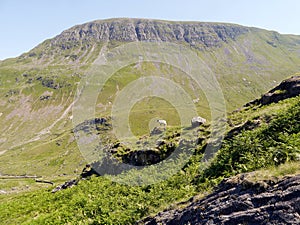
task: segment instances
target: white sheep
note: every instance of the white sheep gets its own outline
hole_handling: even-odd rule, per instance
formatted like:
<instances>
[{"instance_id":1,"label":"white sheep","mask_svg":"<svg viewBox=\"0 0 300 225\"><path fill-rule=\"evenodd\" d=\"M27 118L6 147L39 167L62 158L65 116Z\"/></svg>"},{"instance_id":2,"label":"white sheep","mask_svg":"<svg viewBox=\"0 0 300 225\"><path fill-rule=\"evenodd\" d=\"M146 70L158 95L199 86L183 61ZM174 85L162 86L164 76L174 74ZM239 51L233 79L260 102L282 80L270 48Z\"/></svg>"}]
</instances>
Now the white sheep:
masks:
<instances>
[{"instance_id":1,"label":"white sheep","mask_svg":"<svg viewBox=\"0 0 300 225\"><path fill-rule=\"evenodd\" d=\"M166 128L167 124L166 120L158 119L157 122L158 122L160 126L165 126Z\"/></svg>"}]
</instances>

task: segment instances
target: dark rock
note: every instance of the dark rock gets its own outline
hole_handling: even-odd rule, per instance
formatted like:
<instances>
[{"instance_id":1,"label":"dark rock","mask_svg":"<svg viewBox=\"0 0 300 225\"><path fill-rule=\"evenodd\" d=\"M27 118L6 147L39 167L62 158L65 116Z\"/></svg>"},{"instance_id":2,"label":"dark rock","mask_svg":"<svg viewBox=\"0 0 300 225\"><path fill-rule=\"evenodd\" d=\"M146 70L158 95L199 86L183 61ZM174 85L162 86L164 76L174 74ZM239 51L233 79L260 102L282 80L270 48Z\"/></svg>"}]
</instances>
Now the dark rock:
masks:
<instances>
[{"instance_id":1,"label":"dark rock","mask_svg":"<svg viewBox=\"0 0 300 225\"><path fill-rule=\"evenodd\" d=\"M20 93L19 92L18 90L14 90L12 89L8 91L5 95L5 97L9 97Z\"/></svg>"},{"instance_id":2,"label":"dark rock","mask_svg":"<svg viewBox=\"0 0 300 225\"><path fill-rule=\"evenodd\" d=\"M207 120L199 116L195 117L194 116L191 120L191 124L193 128L196 127L197 127L205 123L206 121Z\"/></svg>"},{"instance_id":3,"label":"dark rock","mask_svg":"<svg viewBox=\"0 0 300 225\"><path fill-rule=\"evenodd\" d=\"M158 147L163 145L166 144L165 140L157 140L156 142L156 146L158 146Z\"/></svg>"},{"instance_id":4,"label":"dark rock","mask_svg":"<svg viewBox=\"0 0 300 225\"><path fill-rule=\"evenodd\" d=\"M254 182L248 179L246 174L223 180L215 191L211 194L200 200L190 200L190 202L186 207L179 209L167 210L156 215L137 222L137 224L145 224L150 225L164 224L168 225L175 224L206 224L245 224L249 225L264 224L300 224L300 174L293 177L286 177L278 181L264 181Z\"/></svg>"},{"instance_id":5,"label":"dark rock","mask_svg":"<svg viewBox=\"0 0 300 225\"><path fill-rule=\"evenodd\" d=\"M103 150L104 155L101 159L101 160L94 162L91 165L94 171L99 175L107 175L105 174L113 175L117 175L123 172L127 171L132 168L131 167L124 163L121 163L110 154L107 150Z\"/></svg>"},{"instance_id":6,"label":"dark rock","mask_svg":"<svg viewBox=\"0 0 300 225\"><path fill-rule=\"evenodd\" d=\"M63 184L58 186L52 190L52 193L54 193L62 190L65 189L72 187L76 185L77 185L78 181L79 180L74 179L73 180L67 181Z\"/></svg>"},{"instance_id":7,"label":"dark rock","mask_svg":"<svg viewBox=\"0 0 300 225\"><path fill-rule=\"evenodd\" d=\"M287 79L282 82L277 86L264 95L259 99L254 100L243 106L245 107L261 104L261 105L265 105L278 102L285 99L295 97L299 95L300 93L300 76L294 76L288 79Z\"/></svg>"},{"instance_id":8,"label":"dark rock","mask_svg":"<svg viewBox=\"0 0 300 225\"><path fill-rule=\"evenodd\" d=\"M113 148L117 148L121 146L121 144L122 143L118 142L114 144L113 147Z\"/></svg>"},{"instance_id":9,"label":"dark rock","mask_svg":"<svg viewBox=\"0 0 300 225\"><path fill-rule=\"evenodd\" d=\"M60 88L60 84L55 82L54 79L48 78L44 78L46 79L42 79L42 85L46 87L54 89L58 89Z\"/></svg>"},{"instance_id":10,"label":"dark rock","mask_svg":"<svg viewBox=\"0 0 300 225\"><path fill-rule=\"evenodd\" d=\"M74 179L67 181L64 183L60 185L59 185L52 190L52 194L53 193L69 188L70 188L78 184L79 181L82 180L86 179L92 176L93 175L99 176L100 174L96 172L92 165L89 164L88 163L82 171L80 175L77 179Z\"/></svg>"},{"instance_id":11,"label":"dark rock","mask_svg":"<svg viewBox=\"0 0 300 225\"><path fill-rule=\"evenodd\" d=\"M85 178L89 177L93 175L99 175L93 167L93 166L89 164L88 163L82 171L80 175L80 178Z\"/></svg>"},{"instance_id":12,"label":"dark rock","mask_svg":"<svg viewBox=\"0 0 300 225\"><path fill-rule=\"evenodd\" d=\"M160 162L161 159L160 152L153 150L149 149L151 150L141 150L130 152L130 153L123 156L122 161L131 165L138 166L142 166L155 164L159 162Z\"/></svg>"},{"instance_id":13,"label":"dark rock","mask_svg":"<svg viewBox=\"0 0 300 225\"><path fill-rule=\"evenodd\" d=\"M109 118L108 118L100 117L102 118L97 118L89 120L87 120L77 125L73 130L73 132L77 132L82 131L86 133L88 133L94 131L94 129L98 131L107 130L111 127L111 123L109 123Z\"/></svg>"},{"instance_id":14,"label":"dark rock","mask_svg":"<svg viewBox=\"0 0 300 225\"><path fill-rule=\"evenodd\" d=\"M107 122L107 119L105 118L95 118L95 124L100 124L101 125Z\"/></svg>"},{"instance_id":15,"label":"dark rock","mask_svg":"<svg viewBox=\"0 0 300 225\"><path fill-rule=\"evenodd\" d=\"M29 54L29 57L32 57L36 56L36 53L32 52Z\"/></svg>"},{"instance_id":16,"label":"dark rock","mask_svg":"<svg viewBox=\"0 0 300 225\"><path fill-rule=\"evenodd\" d=\"M40 96L40 98L41 101L45 100L49 100L51 97L51 95L44 95Z\"/></svg>"},{"instance_id":17,"label":"dark rock","mask_svg":"<svg viewBox=\"0 0 300 225\"><path fill-rule=\"evenodd\" d=\"M163 133L165 130L165 128L161 127L154 127L152 131L150 132L150 136L157 135Z\"/></svg>"}]
</instances>

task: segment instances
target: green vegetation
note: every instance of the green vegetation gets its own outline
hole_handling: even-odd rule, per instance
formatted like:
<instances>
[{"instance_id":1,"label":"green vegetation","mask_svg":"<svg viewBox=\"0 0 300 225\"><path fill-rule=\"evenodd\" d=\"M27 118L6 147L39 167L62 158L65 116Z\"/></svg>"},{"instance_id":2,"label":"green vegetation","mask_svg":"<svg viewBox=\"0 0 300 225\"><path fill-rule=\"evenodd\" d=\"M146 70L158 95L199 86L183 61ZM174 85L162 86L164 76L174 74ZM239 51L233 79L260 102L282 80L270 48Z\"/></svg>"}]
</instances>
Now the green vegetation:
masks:
<instances>
[{"instance_id":1,"label":"green vegetation","mask_svg":"<svg viewBox=\"0 0 300 225\"><path fill-rule=\"evenodd\" d=\"M258 170L257 177L280 176L299 173L300 135L299 131L300 97L289 99L271 105L245 107L228 115L228 123L226 136L218 153L210 163L201 162L211 132L209 104L203 90L195 84L193 80L179 68L162 62L136 62L116 71L105 84L104 88L99 94L95 108L96 117L110 117L113 103L117 96L130 83L142 77L156 76L168 79L180 86L193 99L199 115L207 119L209 123L195 129L197 146L186 145L186 149L194 152L188 163L175 174L172 169L184 162L184 156L180 155L168 165L171 170L163 171L174 175L162 182L150 185L136 186L127 186L111 181L112 176L108 175L96 177L83 181L73 188L52 194L53 185L39 184L30 179L0 180L0 189L8 194L0 194L0 224L131 224L146 216L167 208L178 207L176 203L186 200L197 194L202 196L210 192L223 178L240 173ZM67 32L51 40L47 40L29 52L17 58L0 61L0 174L21 175L37 175L58 185L67 180L76 178L86 162L79 150L74 136L72 120L72 107L79 83L88 76L89 69L102 50L115 48L125 43L118 40L105 43L88 36L81 39L77 36L68 40ZM240 26L225 24L221 26L232 27L234 38L215 32L208 24L203 24L203 37L206 44L180 43L189 48L199 56L215 76L223 92L228 112L258 97L282 80L300 69L299 36L281 35L277 33L254 28L242 29L250 31L236 36L234 30L240 31ZM120 145L113 154L118 159L126 162L128 155L141 149L141 145L147 142L156 141L157 136L162 140L164 135L149 136L149 132L153 129L155 119L165 119L168 123L165 138L153 151L164 159L179 143L178 132L181 128L178 112L172 104L159 97L148 97L140 100L132 107L129 118L131 129L138 139L131 149ZM95 134L108 145L118 144L110 128L98 126L93 131L87 122L78 125L91 134ZM132 170L127 174L122 174L124 179L138 185L138 170ZM166 22L156 21L156 28L161 33L165 32L166 39L171 31ZM149 165L149 174L163 175ZM154 178L145 174L144 177L154 182ZM70 29L74 31L83 27L78 26ZM198 74L201 78L201 67Z\"/></svg>"},{"instance_id":2,"label":"green vegetation","mask_svg":"<svg viewBox=\"0 0 300 225\"><path fill-rule=\"evenodd\" d=\"M238 173L252 171L262 168L253 179L258 179L259 174L268 172L268 176L282 176L286 174L294 174L300 171L299 162L292 162L299 159L299 139L300 129L298 124L300 112L300 97L282 101L280 110L274 112L275 104L258 108L254 106L232 114L229 119L239 120L242 125L244 119L248 120L260 118L262 123L258 128L245 131L225 140L221 148L212 163L205 169L200 161L203 155L204 142L198 147L196 153L182 170L165 181L156 184L144 186L132 186L122 185L111 181L108 176L96 177L80 182L78 186L54 194L50 193L51 188L18 195L1 196L0 210L3 223L19 223L30 224L53 223L86 224L130 224L147 215L155 213L167 207L177 207L175 203L181 201L186 200L196 194L206 193L224 178ZM135 171L130 174L134 181ZM262 118L269 118L267 121Z\"/></svg>"},{"instance_id":3,"label":"green vegetation","mask_svg":"<svg viewBox=\"0 0 300 225\"><path fill-rule=\"evenodd\" d=\"M157 121L156 123L155 118L159 119L164 118L168 118L168 126L180 126L180 119L177 111L171 104L164 100L160 98L146 98L134 105L130 114L129 120L132 131L135 136L149 135L150 131L152 131L155 126L157 126Z\"/></svg>"},{"instance_id":4,"label":"green vegetation","mask_svg":"<svg viewBox=\"0 0 300 225\"><path fill-rule=\"evenodd\" d=\"M225 140L221 149L212 163L209 169L207 169L203 175L203 180L208 177L213 178L223 176L229 176L265 167L278 165L286 162L299 160L300 156L300 145L299 141L300 137L300 127L298 122L300 119L300 105L299 98L288 100L294 103L287 109L279 110L279 112L268 124L264 124L254 130L243 131L234 137L228 140Z\"/></svg>"},{"instance_id":5,"label":"green vegetation","mask_svg":"<svg viewBox=\"0 0 300 225\"><path fill-rule=\"evenodd\" d=\"M53 39L45 41L29 52L24 54L17 58L5 60L0 62L0 118L1 131L0 142L1 152L10 149L14 149L18 152L23 151L30 151L31 146L26 145L33 140L37 140L48 144L60 134L71 131L72 124L69 119L71 111L61 117L73 101L78 83L86 74L93 61L98 57L101 50L106 47L110 49L125 43L116 40L106 43L91 38L66 41L67 36L59 35ZM191 45L185 42L181 44L192 49L212 71L222 88L226 103L227 110L230 111L258 97L289 75L299 70L300 61L299 56L299 36L281 35L277 33L254 28L247 28L250 32L239 35L233 39L229 38L216 46L207 47ZM109 115L112 103L118 93L130 82L143 76L160 76L170 79L179 85L195 100L199 98L199 102L195 104L200 116L210 119L210 111L206 97L199 87L195 86L192 79L178 68L162 63L144 62L138 67L136 63L120 69L110 79L99 96L96 108L97 117ZM130 122L133 126L133 132L138 135L148 133L149 121L139 124L140 118L148 118L149 111L141 110L147 101L146 99L135 106ZM163 117L173 125L177 125L174 109L170 108L170 115L158 109L153 113L154 117ZM203 32L208 40L218 38L215 32L209 27L214 23L205 23ZM156 25L157 29L168 37L170 29L165 21L157 21ZM19 158L15 155L10 159L12 172L16 167ZM232 27L241 29L240 25L220 24L228 28ZM47 127L51 128L49 133L40 135ZM49 99L42 97L49 92L53 92ZM165 102L155 99L155 103L163 105ZM51 147L46 144L43 146L45 152ZM120 19L118 23L123 21L132 22L132 20ZM0 162L7 162L7 156L4 161L0 155ZM81 26L75 26L72 30L81 28ZM171 25L179 22L170 22ZM61 146L67 151L66 146Z\"/></svg>"}]
</instances>

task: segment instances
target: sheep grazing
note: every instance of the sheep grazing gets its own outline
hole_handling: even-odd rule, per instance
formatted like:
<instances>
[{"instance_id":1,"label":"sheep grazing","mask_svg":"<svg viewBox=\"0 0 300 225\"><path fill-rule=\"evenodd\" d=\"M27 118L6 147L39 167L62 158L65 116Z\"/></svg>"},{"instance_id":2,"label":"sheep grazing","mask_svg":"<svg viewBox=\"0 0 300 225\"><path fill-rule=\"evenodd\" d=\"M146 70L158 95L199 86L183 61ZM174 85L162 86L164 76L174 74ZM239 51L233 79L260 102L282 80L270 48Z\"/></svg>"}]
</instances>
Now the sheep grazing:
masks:
<instances>
[{"instance_id":1,"label":"sheep grazing","mask_svg":"<svg viewBox=\"0 0 300 225\"><path fill-rule=\"evenodd\" d=\"M166 127L167 125L167 124L166 120L164 120L158 119L157 122L158 122L160 126L162 126Z\"/></svg>"},{"instance_id":2,"label":"sheep grazing","mask_svg":"<svg viewBox=\"0 0 300 225\"><path fill-rule=\"evenodd\" d=\"M199 116L196 117L193 117L191 121L192 128L193 127L197 127L205 123L206 121L207 120Z\"/></svg>"}]
</instances>

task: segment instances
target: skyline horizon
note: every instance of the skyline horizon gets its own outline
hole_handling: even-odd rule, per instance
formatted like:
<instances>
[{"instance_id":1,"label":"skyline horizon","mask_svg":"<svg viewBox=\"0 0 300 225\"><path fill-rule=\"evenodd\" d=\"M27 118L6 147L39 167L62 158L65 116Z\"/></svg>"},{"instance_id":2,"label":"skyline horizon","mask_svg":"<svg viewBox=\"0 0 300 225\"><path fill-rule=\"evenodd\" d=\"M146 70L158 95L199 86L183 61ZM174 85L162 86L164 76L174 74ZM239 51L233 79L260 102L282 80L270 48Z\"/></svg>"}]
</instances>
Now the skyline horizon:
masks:
<instances>
[{"instance_id":1,"label":"skyline horizon","mask_svg":"<svg viewBox=\"0 0 300 225\"><path fill-rule=\"evenodd\" d=\"M82 25L88 23L96 21L101 21L119 19L136 19L153 20L169 22L186 22L209 23L229 24L237 25L252 28L256 28L274 32L276 32L283 35L291 35L300 36L300 34L287 33L283 33L273 29L270 29L262 27L245 25L237 23L232 22L228 22L220 21L222 22L216 21L207 21L187 20L179 20L173 19L175 20L169 19L162 19L152 18L132 17L112 17L110 18L104 18L96 19L88 21L81 23L75 24L50 37L47 38L47 37L39 42L31 48L26 51L24 51L17 55L5 58L1 58L0 56L0 61L4 61L4 60L18 57L30 51L34 48L40 44L42 44L44 41L52 39L59 35L63 32L73 27Z\"/></svg>"},{"instance_id":2,"label":"skyline horizon","mask_svg":"<svg viewBox=\"0 0 300 225\"><path fill-rule=\"evenodd\" d=\"M128 0L120 2L118 0L104 1L87 0L84 4L78 0L68 0L62 1L54 0L50 2L43 2L36 0L29 0L25 2L16 0L4 0L0 2L0 21L2 21L2 40L0 43L0 60L16 57L24 53L29 51L39 44L58 35L62 32L74 26L97 20L101 20L123 18L135 18L183 22L205 22L228 23L274 31L283 34L300 35L300 27L296 24L300 19L300 14L296 11L300 6L300 2L295 0L277 1L267 0L262 2L255 0L248 2L243 2L235 0L229 0L225 2L220 0L208 1L186 0L187 1L176 0L168 0L164 1L154 0L150 2L137 3L135 0Z\"/></svg>"}]
</instances>

